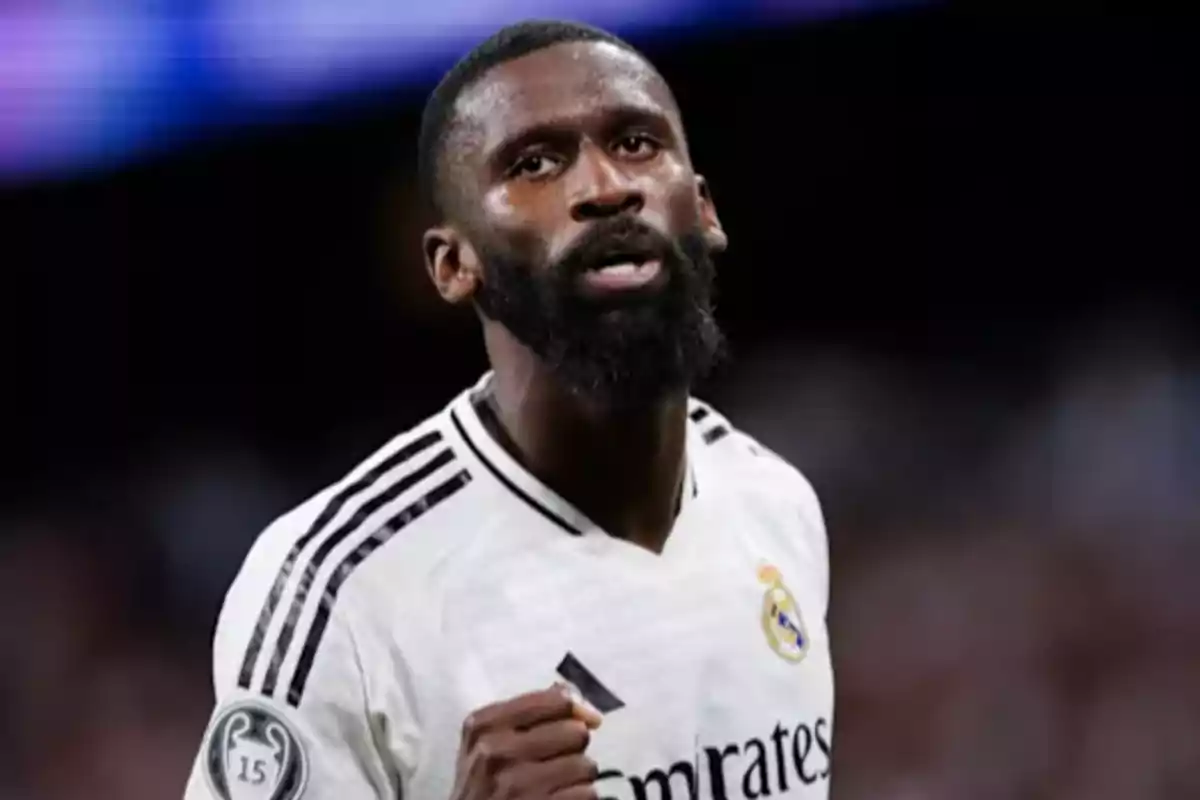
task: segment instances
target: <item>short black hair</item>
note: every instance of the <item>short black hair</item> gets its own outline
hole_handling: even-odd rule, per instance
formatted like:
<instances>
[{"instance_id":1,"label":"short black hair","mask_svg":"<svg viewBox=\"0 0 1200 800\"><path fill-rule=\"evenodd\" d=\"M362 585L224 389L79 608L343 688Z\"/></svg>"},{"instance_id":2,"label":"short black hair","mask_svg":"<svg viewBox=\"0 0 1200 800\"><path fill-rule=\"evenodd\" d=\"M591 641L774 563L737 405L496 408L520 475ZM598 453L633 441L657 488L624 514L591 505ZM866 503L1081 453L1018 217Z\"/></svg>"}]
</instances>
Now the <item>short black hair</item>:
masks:
<instances>
[{"instance_id":1,"label":"short black hair","mask_svg":"<svg viewBox=\"0 0 1200 800\"><path fill-rule=\"evenodd\" d=\"M458 61L442 79L430 95L423 112L418 145L418 177L423 198L433 212L442 217L449 212L450 200L442 183L444 146L453 128L455 106L461 94L496 66L553 45L577 42L606 42L633 53L645 60L645 56L624 40L601 29L581 23L553 20L530 20L506 26L478 45Z\"/></svg>"}]
</instances>

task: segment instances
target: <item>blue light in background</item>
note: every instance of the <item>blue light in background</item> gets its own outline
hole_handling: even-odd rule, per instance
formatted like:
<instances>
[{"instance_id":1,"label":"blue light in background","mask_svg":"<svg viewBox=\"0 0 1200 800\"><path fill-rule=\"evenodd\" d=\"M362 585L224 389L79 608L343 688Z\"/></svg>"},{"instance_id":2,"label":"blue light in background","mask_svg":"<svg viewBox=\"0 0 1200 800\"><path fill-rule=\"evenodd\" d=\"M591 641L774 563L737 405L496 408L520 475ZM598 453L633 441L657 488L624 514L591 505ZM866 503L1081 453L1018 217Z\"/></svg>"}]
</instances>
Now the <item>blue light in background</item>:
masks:
<instances>
[{"instance_id":1,"label":"blue light in background","mask_svg":"<svg viewBox=\"0 0 1200 800\"><path fill-rule=\"evenodd\" d=\"M408 79L427 73L432 63L440 65L504 24L528 18L566 17L627 33L672 24L694 27L703 23L710 2L691 0L445 0L402 7L393 0L361 0L348 7L330 4L327 0L270 0L251 4L241 0L215 0L212 30L213 48L224 55L221 64L230 90L264 103L291 102L361 85L365 80L400 77Z\"/></svg>"},{"instance_id":2,"label":"blue light in background","mask_svg":"<svg viewBox=\"0 0 1200 800\"><path fill-rule=\"evenodd\" d=\"M329 0L205 0L171 4L170 14L150 3L21 3L16 0L0 9L0 181L29 180L112 166L149 151L165 149L214 126L270 119L286 109L364 89L434 80L464 49L505 23L532 17L563 17L593 23L627 35L658 31L675 35L702 28L761 25L918 4L921 0L441 0L429 3L377 0L334 3Z\"/></svg>"},{"instance_id":3,"label":"blue light in background","mask_svg":"<svg viewBox=\"0 0 1200 800\"><path fill-rule=\"evenodd\" d=\"M52 14L30 10L7 10L0 13L0 139L0 172L41 172L72 161L82 152L102 156L119 151L138 138L138 128L155 115L157 109L142 102L146 88L157 80L161 66L169 55L161 40L162 27L138 16L77 12Z\"/></svg>"}]
</instances>

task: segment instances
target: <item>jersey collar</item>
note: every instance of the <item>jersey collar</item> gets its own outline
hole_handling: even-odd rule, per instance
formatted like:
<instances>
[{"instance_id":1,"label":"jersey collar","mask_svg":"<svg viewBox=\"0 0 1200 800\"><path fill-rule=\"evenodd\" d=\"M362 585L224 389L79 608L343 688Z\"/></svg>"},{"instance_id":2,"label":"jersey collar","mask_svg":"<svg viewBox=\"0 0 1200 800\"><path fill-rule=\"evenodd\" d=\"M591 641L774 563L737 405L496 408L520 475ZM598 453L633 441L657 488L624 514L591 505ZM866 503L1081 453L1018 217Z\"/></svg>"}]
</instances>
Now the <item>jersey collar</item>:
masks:
<instances>
[{"instance_id":1,"label":"jersey collar","mask_svg":"<svg viewBox=\"0 0 1200 800\"><path fill-rule=\"evenodd\" d=\"M449 410L452 425L471 453L501 485L552 523L574 535L601 531L600 527L569 502L533 475L518 462L493 438L480 418L474 402L486 389L493 375L489 371L471 388L459 395L452 403ZM690 455L685 473L679 517L697 496L697 487ZM688 446L689 451L694 447L689 429Z\"/></svg>"}]
</instances>

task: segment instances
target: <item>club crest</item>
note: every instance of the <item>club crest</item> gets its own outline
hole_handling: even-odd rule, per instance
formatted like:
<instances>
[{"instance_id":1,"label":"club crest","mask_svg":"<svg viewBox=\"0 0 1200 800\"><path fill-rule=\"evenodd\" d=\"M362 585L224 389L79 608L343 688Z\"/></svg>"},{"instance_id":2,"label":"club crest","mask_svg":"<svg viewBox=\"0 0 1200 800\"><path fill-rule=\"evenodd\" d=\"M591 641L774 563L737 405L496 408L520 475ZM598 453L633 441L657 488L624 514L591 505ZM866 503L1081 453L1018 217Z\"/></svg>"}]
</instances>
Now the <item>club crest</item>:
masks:
<instances>
[{"instance_id":1,"label":"club crest","mask_svg":"<svg viewBox=\"0 0 1200 800\"><path fill-rule=\"evenodd\" d=\"M295 800L300 797L307 779L307 759L299 739L280 714L261 704L245 701L223 710L211 726L205 745L205 771L211 788L220 800Z\"/></svg>"},{"instance_id":2,"label":"club crest","mask_svg":"<svg viewBox=\"0 0 1200 800\"><path fill-rule=\"evenodd\" d=\"M794 597L784 584L779 570L772 566L763 566L758 572L759 581L767 585L762 601L761 624L768 644L775 653L785 660L795 663L802 661L807 652L809 641L798 606Z\"/></svg>"}]
</instances>

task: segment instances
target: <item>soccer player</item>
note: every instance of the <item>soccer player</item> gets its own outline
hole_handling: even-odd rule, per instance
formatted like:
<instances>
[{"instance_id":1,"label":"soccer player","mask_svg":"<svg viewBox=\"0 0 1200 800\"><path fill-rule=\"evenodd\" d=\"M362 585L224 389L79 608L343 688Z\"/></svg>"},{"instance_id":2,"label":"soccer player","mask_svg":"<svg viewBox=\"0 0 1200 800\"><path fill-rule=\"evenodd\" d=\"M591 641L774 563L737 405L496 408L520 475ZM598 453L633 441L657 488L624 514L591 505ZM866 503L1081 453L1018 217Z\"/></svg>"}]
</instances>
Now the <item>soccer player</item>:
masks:
<instances>
[{"instance_id":1,"label":"soccer player","mask_svg":"<svg viewBox=\"0 0 1200 800\"><path fill-rule=\"evenodd\" d=\"M501 30L460 61L434 90L423 117L419 153L423 186L442 223L422 240L428 272L444 300L476 308L492 370L438 413L390 442L339 481L271 524L254 544L225 599L214 641L216 706L187 787L187 800L409 798L415 800L828 797L834 686L825 623L828 589L827 547L822 512L807 480L689 392L723 344L712 311L713 256L727 244L704 179L694 172L677 103L659 72L628 44L604 32L576 24L533 21Z\"/></svg>"}]
</instances>

